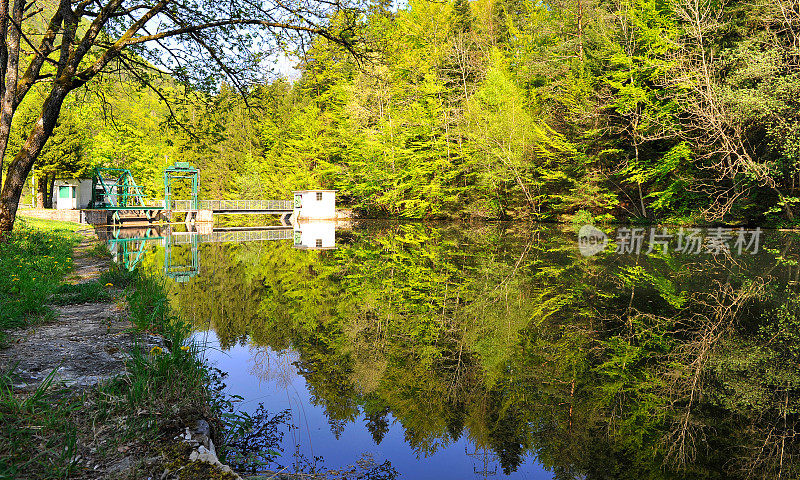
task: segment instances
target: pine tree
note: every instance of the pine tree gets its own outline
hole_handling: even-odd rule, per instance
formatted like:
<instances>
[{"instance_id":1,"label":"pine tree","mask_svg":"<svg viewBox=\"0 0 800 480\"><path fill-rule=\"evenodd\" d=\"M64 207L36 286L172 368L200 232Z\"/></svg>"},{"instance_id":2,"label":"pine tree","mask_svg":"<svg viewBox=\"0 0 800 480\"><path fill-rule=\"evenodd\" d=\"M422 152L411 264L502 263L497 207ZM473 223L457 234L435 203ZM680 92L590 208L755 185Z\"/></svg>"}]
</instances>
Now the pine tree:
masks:
<instances>
[{"instance_id":1,"label":"pine tree","mask_svg":"<svg viewBox=\"0 0 800 480\"><path fill-rule=\"evenodd\" d=\"M455 20L453 27L455 32L467 32L471 31L473 18L469 0L455 0L453 9Z\"/></svg>"},{"instance_id":2,"label":"pine tree","mask_svg":"<svg viewBox=\"0 0 800 480\"><path fill-rule=\"evenodd\" d=\"M492 6L492 33L496 44L507 44L509 40L508 15L506 5L504 0L495 0Z\"/></svg>"}]
</instances>

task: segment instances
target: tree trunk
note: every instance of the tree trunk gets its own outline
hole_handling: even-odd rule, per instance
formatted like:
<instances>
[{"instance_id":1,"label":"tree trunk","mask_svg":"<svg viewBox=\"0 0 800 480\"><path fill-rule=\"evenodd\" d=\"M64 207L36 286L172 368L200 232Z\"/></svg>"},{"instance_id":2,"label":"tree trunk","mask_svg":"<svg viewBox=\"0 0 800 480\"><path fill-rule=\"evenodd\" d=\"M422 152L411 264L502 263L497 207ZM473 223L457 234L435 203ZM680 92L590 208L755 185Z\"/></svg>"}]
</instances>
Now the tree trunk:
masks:
<instances>
[{"instance_id":1,"label":"tree trunk","mask_svg":"<svg viewBox=\"0 0 800 480\"><path fill-rule=\"evenodd\" d=\"M3 175L4 159L12 124L14 112L16 108L15 99L19 75L18 69L19 65L21 32L18 26L22 24L22 18L25 2L18 0L14 0L12 11L7 11L11 2L3 1L3 20L0 28L3 34L2 40L4 43L2 53L2 58L6 62L2 71L3 75L0 79L4 84L0 101L0 186L3 186ZM10 16L13 22L8 22Z\"/></svg>"},{"instance_id":2,"label":"tree trunk","mask_svg":"<svg viewBox=\"0 0 800 480\"><path fill-rule=\"evenodd\" d=\"M49 209L53 209L54 207L53 201L54 187L55 176L53 175L47 177L46 187L47 189L47 193L45 199L45 207Z\"/></svg>"},{"instance_id":3,"label":"tree trunk","mask_svg":"<svg viewBox=\"0 0 800 480\"><path fill-rule=\"evenodd\" d=\"M579 56L581 64L581 68L583 68L584 58L583 20L583 6L581 1L578 1L578 26L579 48Z\"/></svg>"},{"instance_id":4,"label":"tree trunk","mask_svg":"<svg viewBox=\"0 0 800 480\"><path fill-rule=\"evenodd\" d=\"M37 189L36 206L41 209L45 208L45 199L47 195L47 189L46 176L38 176L37 179Z\"/></svg>"},{"instance_id":5,"label":"tree trunk","mask_svg":"<svg viewBox=\"0 0 800 480\"><path fill-rule=\"evenodd\" d=\"M0 195L0 240L8 233L12 231L19 202L19 194L16 197L12 196ZM6 177L5 184L7 186L10 182L10 175Z\"/></svg>"},{"instance_id":6,"label":"tree trunk","mask_svg":"<svg viewBox=\"0 0 800 480\"><path fill-rule=\"evenodd\" d=\"M0 196L0 237L12 231L25 181L45 143L53 131L63 102L70 89L67 85L57 82L43 105L42 113L36 122L27 140L15 157L10 163Z\"/></svg>"}]
</instances>

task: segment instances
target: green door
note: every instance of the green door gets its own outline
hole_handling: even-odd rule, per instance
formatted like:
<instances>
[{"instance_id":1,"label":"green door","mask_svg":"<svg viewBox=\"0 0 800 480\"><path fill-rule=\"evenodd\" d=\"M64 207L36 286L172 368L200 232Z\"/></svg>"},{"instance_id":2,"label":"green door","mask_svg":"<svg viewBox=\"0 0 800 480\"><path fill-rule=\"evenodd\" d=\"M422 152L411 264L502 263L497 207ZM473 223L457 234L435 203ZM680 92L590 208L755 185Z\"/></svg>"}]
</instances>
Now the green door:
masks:
<instances>
[{"instance_id":1,"label":"green door","mask_svg":"<svg viewBox=\"0 0 800 480\"><path fill-rule=\"evenodd\" d=\"M58 191L57 209L73 209L73 199L72 201L73 193L73 186L59 186Z\"/></svg>"}]
</instances>

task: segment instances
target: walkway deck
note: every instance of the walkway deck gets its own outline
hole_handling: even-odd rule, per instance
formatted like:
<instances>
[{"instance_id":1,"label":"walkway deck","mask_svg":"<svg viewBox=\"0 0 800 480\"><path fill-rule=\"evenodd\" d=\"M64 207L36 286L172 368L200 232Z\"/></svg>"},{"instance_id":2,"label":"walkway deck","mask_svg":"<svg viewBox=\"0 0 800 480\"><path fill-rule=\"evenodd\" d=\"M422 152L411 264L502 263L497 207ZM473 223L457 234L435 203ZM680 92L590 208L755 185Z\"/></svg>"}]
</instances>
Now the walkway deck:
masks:
<instances>
[{"instance_id":1,"label":"walkway deck","mask_svg":"<svg viewBox=\"0 0 800 480\"><path fill-rule=\"evenodd\" d=\"M272 214L292 213L293 209L293 204L292 200L200 200L196 209L192 208L192 204L191 200L177 200L170 202L172 212L186 212L200 210L209 210L218 214L251 214L255 213Z\"/></svg>"}]
</instances>

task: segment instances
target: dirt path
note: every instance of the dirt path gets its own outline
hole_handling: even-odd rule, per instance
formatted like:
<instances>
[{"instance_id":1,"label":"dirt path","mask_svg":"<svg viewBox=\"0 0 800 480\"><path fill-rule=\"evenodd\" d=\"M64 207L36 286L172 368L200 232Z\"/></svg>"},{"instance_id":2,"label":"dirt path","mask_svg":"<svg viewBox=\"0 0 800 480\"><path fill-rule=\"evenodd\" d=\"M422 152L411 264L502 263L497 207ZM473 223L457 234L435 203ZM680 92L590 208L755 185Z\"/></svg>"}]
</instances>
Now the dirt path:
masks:
<instances>
[{"instance_id":1,"label":"dirt path","mask_svg":"<svg viewBox=\"0 0 800 480\"><path fill-rule=\"evenodd\" d=\"M20 391L33 391L55 370L54 385L64 385L77 388L93 386L110 378L124 373L126 356L136 342L148 349L157 345L163 347L163 339L159 336L136 333L127 319L122 302L88 303L52 307L58 316L54 322L35 326L8 334L9 347L0 351L0 371L16 364L14 387ZM103 271L109 268L111 260L94 255L94 249L98 241L94 234L88 234L74 249L75 270L64 280L68 283L77 284L97 280Z\"/></svg>"}]
</instances>

